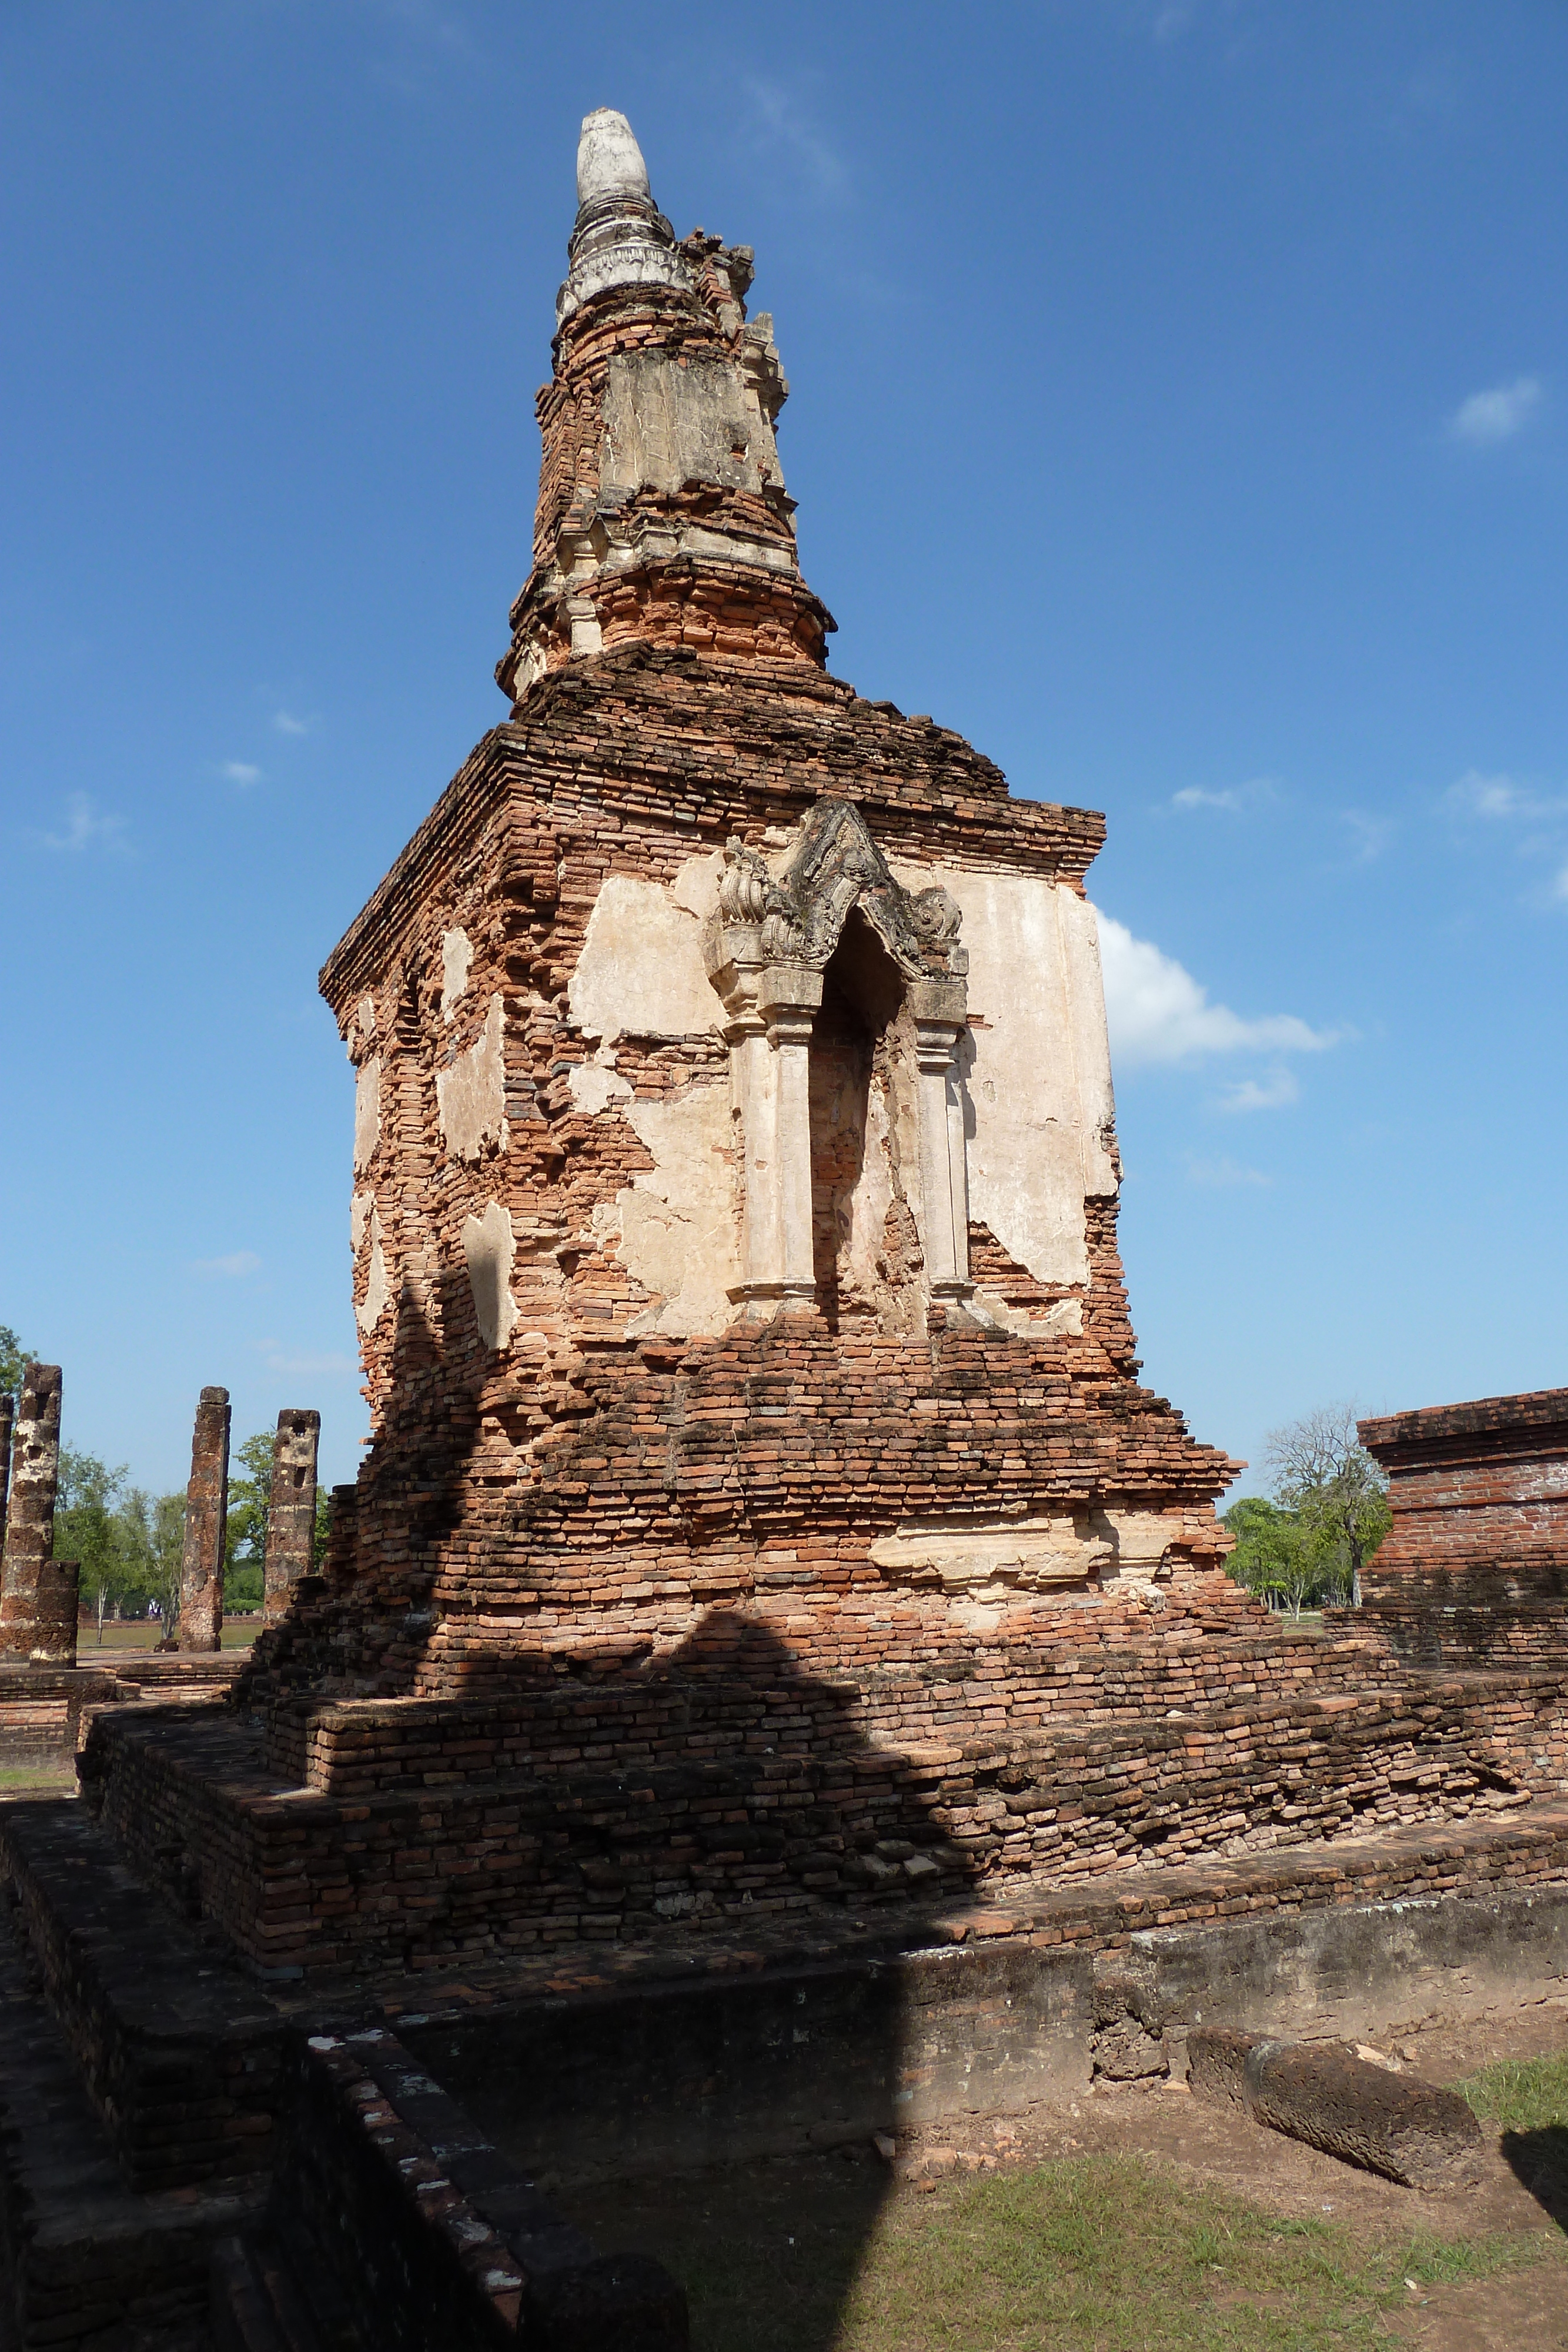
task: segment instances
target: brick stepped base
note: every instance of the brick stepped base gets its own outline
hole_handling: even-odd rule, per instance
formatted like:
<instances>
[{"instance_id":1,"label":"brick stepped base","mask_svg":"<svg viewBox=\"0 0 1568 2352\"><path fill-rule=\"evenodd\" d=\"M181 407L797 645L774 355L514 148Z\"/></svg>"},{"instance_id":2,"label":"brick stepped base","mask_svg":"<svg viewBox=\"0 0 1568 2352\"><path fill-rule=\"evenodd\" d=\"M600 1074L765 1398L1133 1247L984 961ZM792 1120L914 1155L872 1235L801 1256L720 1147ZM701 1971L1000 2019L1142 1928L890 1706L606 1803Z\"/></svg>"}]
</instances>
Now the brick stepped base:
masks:
<instances>
[{"instance_id":1,"label":"brick stepped base","mask_svg":"<svg viewBox=\"0 0 1568 2352\"><path fill-rule=\"evenodd\" d=\"M135 1878L79 1803L57 1798L0 1806L0 1861L49 2007L129 2188L139 2191L180 2190L256 2180L269 2165L287 2005L270 1998L237 1966L216 1931L183 1925Z\"/></svg>"},{"instance_id":2,"label":"brick stepped base","mask_svg":"<svg viewBox=\"0 0 1568 2352\"><path fill-rule=\"evenodd\" d=\"M1009 1904L1105 1875L1166 1872L1248 1852L1304 1849L1358 1830L1484 1818L1568 1787L1568 1676L1406 1674L1358 1690L1238 1696L1235 1704L1128 1725L1101 1722L879 1748L843 1727L835 1748L782 1716L766 1722L773 1738L678 1754L633 1737L637 1685L592 1698L615 1741L583 1739L580 1700L570 1692L559 1745L507 1771L497 1763L520 1757L514 1709L481 1701L334 1709L333 1793L291 1785L267 1768L261 1736L205 1709L112 1712L95 1722L82 1762L86 1792L136 1868L211 1917L257 1968L329 1976L350 1967L382 1969L575 1942L619 1941L777 1919L798 1932L811 1919L892 1902Z\"/></svg>"},{"instance_id":3,"label":"brick stepped base","mask_svg":"<svg viewBox=\"0 0 1568 2352\"><path fill-rule=\"evenodd\" d=\"M222 2242L214 2252L211 2271L211 2326L213 2352L325 2352L307 2300L284 2251L268 2229L247 2240L235 2237Z\"/></svg>"},{"instance_id":4,"label":"brick stepped base","mask_svg":"<svg viewBox=\"0 0 1568 2352\"><path fill-rule=\"evenodd\" d=\"M193 2352L205 2346L209 2261L214 2244L258 2210L259 2198L236 2187L207 2193L142 2194L126 2186L110 2137L82 2087L72 2053L44 2002L37 1969L16 1930L15 1911L6 1904L0 1914L0 2218L3 2221L6 2303L0 2335L9 2352L64 2352L113 2345L116 2352Z\"/></svg>"}]
</instances>

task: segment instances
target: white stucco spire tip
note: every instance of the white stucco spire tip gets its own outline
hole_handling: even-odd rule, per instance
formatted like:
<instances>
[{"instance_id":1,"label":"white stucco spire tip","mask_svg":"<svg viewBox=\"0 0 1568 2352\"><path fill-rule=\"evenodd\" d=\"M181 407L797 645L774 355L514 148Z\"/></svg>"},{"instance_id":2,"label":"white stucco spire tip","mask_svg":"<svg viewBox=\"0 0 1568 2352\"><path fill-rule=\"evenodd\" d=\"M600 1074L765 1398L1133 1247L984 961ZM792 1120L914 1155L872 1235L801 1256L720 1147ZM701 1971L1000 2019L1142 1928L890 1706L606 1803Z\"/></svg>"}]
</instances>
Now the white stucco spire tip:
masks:
<instances>
[{"instance_id":1,"label":"white stucco spire tip","mask_svg":"<svg viewBox=\"0 0 1568 2352\"><path fill-rule=\"evenodd\" d=\"M651 200L650 182L644 160L626 116L613 109L598 109L588 114L582 121L577 160L577 193L580 205L610 196L623 195Z\"/></svg>"}]
</instances>

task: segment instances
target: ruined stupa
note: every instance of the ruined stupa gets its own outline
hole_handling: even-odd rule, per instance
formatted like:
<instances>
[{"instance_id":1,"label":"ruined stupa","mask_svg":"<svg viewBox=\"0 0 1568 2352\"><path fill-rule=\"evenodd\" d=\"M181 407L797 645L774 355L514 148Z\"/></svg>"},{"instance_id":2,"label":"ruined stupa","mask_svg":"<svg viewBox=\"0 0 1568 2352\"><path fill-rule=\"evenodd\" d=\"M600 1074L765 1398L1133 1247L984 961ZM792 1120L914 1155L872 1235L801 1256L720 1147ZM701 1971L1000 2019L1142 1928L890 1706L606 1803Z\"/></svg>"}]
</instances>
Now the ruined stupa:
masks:
<instances>
[{"instance_id":1,"label":"ruined stupa","mask_svg":"<svg viewBox=\"0 0 1568 2352\"><path fill-rule=\"evenodd\" d=\"M769 318L747 315L753 255L700 232L676 242L623 117L601 110L585 122L553 380L538 397L543 451L533 560L497 676L511 702L331 956L321 979L359 1075L351 1236L373 1440L332 1596L273 1649L269 1671L345 1695L476 1691L516 1666L592 1653L655 1662L689 1643L716 1610L774 1633L809 1671L988 1655L1027 1681L1041 1643L1229 1601L1211 1500L1234 1469L1140 1386L1114 1235L1119 1168L1096 930L1084 877L1104 833L1098 814L1011 798L997 768L934 720L862 699L824 668L831 617L802 579L776 435L787 389Z\"/></svg>"},{"instance_id":2,"label":"ruined stupa","mask_svg":"<svg viewBox=\"0 0 1568 2352\"><path fill-rule=\"evenodd\" d=\"M775 436L786 389L768 320L746 315L751 254L663 219L625 119L590 116L549 386L534 557L498 673L510 713L477 747L329 960L322 978L358 1075L350 1235L373 1439L316 1574L301 1486L265 1631L228 1699L99 1705L78 1759L83 1798L2 1807L0 2193L17 2346L102 2342L107 2326L211 2315L182 2346L411 2347L686 2344L681 2293L654 2264L598 2254L535 2188L836 2145L1107 2081L1180 2074L1191 2027L1364 2035L1568 1988L1568 1661L1560 1634L1568 1400L1557 1392L1400 1418L1367 1433L1394 1470L1395 1534L1364 1611L1282 1626L1228 1580L1212 1501L1236 1468L1141 1384L1115 1243L1118 1156L1089 872L1103 819L1024 800L959 737L829 676L830 616L802 581Z\"/></svg>"}]
</instances>

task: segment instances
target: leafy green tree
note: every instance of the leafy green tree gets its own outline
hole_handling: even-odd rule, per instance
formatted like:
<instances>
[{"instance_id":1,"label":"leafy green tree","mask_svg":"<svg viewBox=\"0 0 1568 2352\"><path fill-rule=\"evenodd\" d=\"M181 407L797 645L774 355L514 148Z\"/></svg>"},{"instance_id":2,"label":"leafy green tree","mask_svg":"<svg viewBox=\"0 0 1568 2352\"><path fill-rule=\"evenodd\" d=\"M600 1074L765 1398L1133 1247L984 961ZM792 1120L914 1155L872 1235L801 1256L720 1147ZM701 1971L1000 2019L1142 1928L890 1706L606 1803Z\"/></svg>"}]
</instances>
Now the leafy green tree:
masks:
<instances>
[{"instance_id":1,"label":"leafy green tree","mask_svg":"<svg viewBox=\"0 0 1568 2352\"><path fill-rule=\"evenodd\" d=\"M1340 1403L1323 1407L1269 1434L1265 1455L1272 1474L1275 1500L1299 1518L1318 1559L1322 1585L1360 1605L1362 1571L1392 1526L1385 1474L1360 1444L1354 1404Z\"/></svg>"},{"instance_id":2,"label":"leafy green tree","mask_svg":"<svg viewBox=\"0 0 1568 2352\"><path fill-rule=\"evenodd\" d=\"M0 1393L17 1397L20 1392L26 1364L35 1360L10 1327L0 1326Z\"/></svg>"},{"instance_id":3,"label":"leafy green tree","mask_svg":"<svg viewBox=\"0 0 1568 2352\"><path fill-rule=\"evenodd\" d=\"M172 1638L177 1630L184 1534L185 1496L178 1492L159 1496L151 1507L147 1581L150 1597L158 1602L164 1639Z\"/></svg>"},{"instance_id":4,"label":"leafy green tree","mask_svg":"<svg viewBox=\"0 0 1568 2352\"><path fill-rule=\"evenodd\" d=\"M1314 1567L1307 1534L1295 1514L1263 1497L1246 1497L1225 1513L1223 1522L1237 1538L1237 1545L1227 1564L1231 1576L1271 1607L1290 1606L1297 1619L1313 1591Z\"/></svg>"},{"instance_id":5,"label":"leafy green tree","mask_svg":"<svg viewBox=\"0 0 1568 2352\"><path fill-rule=\"evenodd\" d=\"M312 1539L312 1571L319 1575L323 1572L330 1537L331 1517L331 1500L329 1488L319 1484L316 1491L315 1514Z\"/></svg>"},{"instance_id":6,"label":"leafy green tree","mask_svg":"<svg viewBox=\"0 0 1568 2352\"><path fill-rule=\"evenodd\" d=\"M122 1465L112 1468L81 1450L68 1444L61 1446L52 1552L56 1559L79 1561L79 1597L96 1610L100 1642L104 1619L110 1599L133 1580L135 1564L128 1547L128 1529L120 1517L128 1469Z\"/></svg>"},{"instance_id":7,"label":"leafy green tree","mask_svg":"<svg viewBox=\"0 0 1568 2352\"><path fill-rule=\"evenodd\" d=\"M262 1431L243 1441L232 1460L229 1489L224 1599L225 1611L251 1611L263 1605L265 1552L276 1441L274 1433Z\"/></svg>"}]
</instances>

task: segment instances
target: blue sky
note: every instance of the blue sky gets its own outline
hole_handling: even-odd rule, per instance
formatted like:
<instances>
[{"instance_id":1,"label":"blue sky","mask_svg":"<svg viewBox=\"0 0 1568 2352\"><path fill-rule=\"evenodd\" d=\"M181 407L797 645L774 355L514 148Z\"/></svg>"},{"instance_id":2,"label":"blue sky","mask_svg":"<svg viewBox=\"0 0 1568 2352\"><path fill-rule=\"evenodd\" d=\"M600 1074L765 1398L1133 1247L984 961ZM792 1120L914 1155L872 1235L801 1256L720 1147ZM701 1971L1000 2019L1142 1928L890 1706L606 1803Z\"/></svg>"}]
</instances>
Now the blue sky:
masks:
<instances>
[{"instance_id":1,"label":"blue sky","mask_svg":"<svg viewBox=\"0 0 1568 2352\"><path fill-rule=\"evenodd\" d=\"M183 1481L196 1390L226 1383L242 1434L297 1402L320 1406L325 1474L351 1476L363 1424L349 1304L350 1074L314 982L318 965L501 703L490 678L528 554L553 293L563 270L578 120L595 104L629 112L672 220L752 244L793 390L779 438L809 579L838 615L837 674L968 734L1029 793L1105 809L1111 837L1099 866L1126 1181L1122 1233L1146 1376L1207 1438L1258 1463L1268 1427L1329 1399L1388 1409L1564 1381L1563 958L1568 937L1568 697L1563 557L1568 485L1568 13L1554 0L1041 0L1035 6L537 7L490 0L16 0L1 13L0 891L11 981L0 1179L0 1319L66 1368L66 1434L159 1488Z\"/></svg>"}]
</instances>

